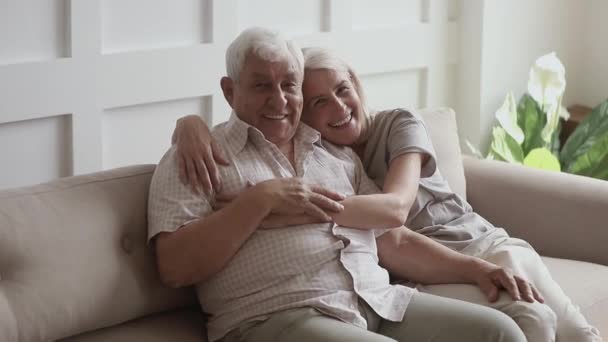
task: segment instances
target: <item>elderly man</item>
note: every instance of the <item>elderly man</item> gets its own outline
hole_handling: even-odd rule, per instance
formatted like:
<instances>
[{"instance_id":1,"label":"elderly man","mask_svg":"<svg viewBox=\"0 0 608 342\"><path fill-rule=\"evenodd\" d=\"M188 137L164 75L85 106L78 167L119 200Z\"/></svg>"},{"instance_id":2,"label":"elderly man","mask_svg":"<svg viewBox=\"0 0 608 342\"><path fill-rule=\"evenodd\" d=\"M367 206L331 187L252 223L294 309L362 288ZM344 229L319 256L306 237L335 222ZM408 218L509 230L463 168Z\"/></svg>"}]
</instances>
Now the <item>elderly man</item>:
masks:
<instances>
[{"instance_id":1,"label":"elderly man","mask_svg":"<svg viewBox=\"0 0 608 342\"><path fill-rule=\"evenodd\" d=\"M214 128L213 136L223 147L232 163L220 168L224 193L240 195L215 211L214 206L225 198L223 194L198 194L180 182L174 147L170 148L159 164L152 179L149 202L149 240L154 243L161 279L173 287L195 285L202 309L210 314L208 333L210 341L403 341L407 340L460 341L525 341L523 334L511 319L498 311L477 305L420 293L407 287L390 284L387 271L378 264L378 254L409 261L402 264L391 263L390 271L395 274L408 274L411 256L420 252L419 257L440 261L445 250L430 248L427 241L413 239L411 243L405 243L406 229L352 229L334 225L326 212L343 210L339 200L346 196L375 193L379 191L367 177L356 155L349 149L321 142L319 133L299 122L302 106L303 59L299 48L276 33L256 28L242 32L227 50L227 77L222 78L221 87L233 113L229 121ZM448 265L437 262L424 272L435 281L480 283L479 265L464 256ZM269 222L280 216L293 217L292 225L278 228Z\"/></svg>"}]
</instances>

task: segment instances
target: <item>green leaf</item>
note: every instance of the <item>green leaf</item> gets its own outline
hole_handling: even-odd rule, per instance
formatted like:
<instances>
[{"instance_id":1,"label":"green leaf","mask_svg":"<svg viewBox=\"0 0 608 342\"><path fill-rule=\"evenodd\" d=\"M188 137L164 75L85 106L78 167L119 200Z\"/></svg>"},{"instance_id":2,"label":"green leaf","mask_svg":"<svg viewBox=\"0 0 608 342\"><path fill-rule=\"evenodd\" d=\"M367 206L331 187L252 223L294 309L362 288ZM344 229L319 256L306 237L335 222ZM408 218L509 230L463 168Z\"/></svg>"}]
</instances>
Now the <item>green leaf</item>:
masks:
<instances>
[{"instance_id":1,"label":"green leaf","mask_svg":"<svg viewBox=\"0 0 608 342\"><path fill-rule=\"evenodd\" d=\"M545 148L536 148L529 153L525 158L523 163L527 166L536 168L541 169L553 171L561 171L559 160L552 154L552 152Z\"/></svg>"},{"instance_id":2,"label":"green leaf","mask_svg":"<svg viewBox=\"0 0 608 342\"><path fill-rule=\"evenodd\" d=\"M581 122L570 136L564 145L560 155L560 159L566 171L571 172L574 163L602 138L608 131L608 99L592 110L592 112Z\"/></svg>"},{"instance_id":3,"label":"green leaf","mask_svg":"<svg viewBox=\"0 0 608 342\"><path fill-rule=\"evenodd\" d=\"M575 162L570 165L569 172L581 175L597 178L608 180L608 132L600 139L582 155L577 158Z\"/></svg>"},{"instance_id":4,"label":"green leaf","mask_svg":"<svg viewBox=\"0 0 608 342\"><path fill-rule=\"evenodd\" d=\"M513 93L509 92L507 95L503 104L496 112L495 115L502 128L519 144L523 143L524 139L524 133L518 125L517 119L518 120L517 107Z\"/></svg>"},{"instance_id":5,"label":"green leaf","mask_svg":"<svg viewBox=\"0 0 608 342\"><path fill-rule=\"evenodd\" d=\"M542 131L546 123L546 115L541 110L535 100L528 94L524 94L520 100L517 110L518 114L518 125L523 130L525 138L522 147L524 153L527 154L535 148L544 147L546 142L542 138Z\"/></svg>"},{"instance_id":6,"label":"green leaf","mask_svg":"<svg viewBox=\"0 0 608 342\"><path fill-rule=\"evenodd\" d=\"M490 152L495 159L497 159L513 163L522 163L524 158L523 157L523 152L520 145L501 127L494 127L492 133L493 138L490 147Z\"/></svg>"}]
</instances>

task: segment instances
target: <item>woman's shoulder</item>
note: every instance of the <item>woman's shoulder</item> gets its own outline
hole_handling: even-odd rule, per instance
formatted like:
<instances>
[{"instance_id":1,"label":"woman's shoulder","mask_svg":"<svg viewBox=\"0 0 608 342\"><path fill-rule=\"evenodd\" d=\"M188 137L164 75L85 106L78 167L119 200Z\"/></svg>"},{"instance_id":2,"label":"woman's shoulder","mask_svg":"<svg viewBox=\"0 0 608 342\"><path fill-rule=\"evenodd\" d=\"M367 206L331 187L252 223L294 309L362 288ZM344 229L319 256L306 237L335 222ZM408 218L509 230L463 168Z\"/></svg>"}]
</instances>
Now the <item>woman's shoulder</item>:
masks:
<instances>
[{"instance_id":1,"label":"woman's shoulder","mask_svg":"<svg viewBox=\"0 0 608 342\"><path fill-rule=\"evenodd\" d=\"M408 126L413 124L425 127L424 122L420 114L416 110L401 108L397 108L395 109L385 110L377 112L371 116L371 126L373 131L378 134L387 134L398 127Z\"/></svg>"},{"instance_id":2,"label":"woman's shoulder","mask_svg":"<svg viewBox=\"0 0 608 342\"><path fill-rule=\"evenodd\" d=\"M395 121L408 121L412 120L417 121L423 121L421 116L416 110L404 108L396 108L392 109L379 111L372 115L374 123L382 125L382 124L391 123Z\"/></svg>"}]
</instances>

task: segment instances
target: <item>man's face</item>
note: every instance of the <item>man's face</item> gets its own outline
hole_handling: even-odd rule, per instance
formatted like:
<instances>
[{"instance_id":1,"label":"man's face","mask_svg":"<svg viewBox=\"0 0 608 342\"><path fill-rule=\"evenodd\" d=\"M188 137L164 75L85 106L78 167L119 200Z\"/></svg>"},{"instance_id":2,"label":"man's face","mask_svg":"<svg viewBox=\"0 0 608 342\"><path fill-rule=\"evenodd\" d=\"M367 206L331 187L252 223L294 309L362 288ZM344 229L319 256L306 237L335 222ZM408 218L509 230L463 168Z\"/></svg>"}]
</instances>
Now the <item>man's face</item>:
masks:
<instances>
[{"instance_id":1,"label":"man's face","mask_svg":"<svg viewBox=\"0 0 608 342\"><path fill-rule=\"evenodd\" d=\"M274 62L267 61L253 54L249 54L246 59L237 82L228 78L222 79L222 86L225 95L232 108L241 120L259 129L270 142L279 145L289 142L294 135L300 119L303 103L303 97L301 88L303 77L302 72L298 71L296 64L291 56L282 58Z\"/></svg>"}]
</instances>

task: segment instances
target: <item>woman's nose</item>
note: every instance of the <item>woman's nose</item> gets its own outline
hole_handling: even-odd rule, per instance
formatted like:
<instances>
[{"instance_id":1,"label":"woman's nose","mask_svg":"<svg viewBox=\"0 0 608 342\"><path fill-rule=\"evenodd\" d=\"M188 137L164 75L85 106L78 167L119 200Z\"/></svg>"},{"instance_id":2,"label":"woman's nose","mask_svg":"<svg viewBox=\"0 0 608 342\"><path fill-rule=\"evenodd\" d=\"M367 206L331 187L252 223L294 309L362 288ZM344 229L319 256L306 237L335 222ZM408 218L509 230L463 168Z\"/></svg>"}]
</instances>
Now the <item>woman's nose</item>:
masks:
<instances>
[{"instance_id":1,"label":"woman's nose","mask_svg":"<svg viewBox=\"0 0 608 342\"><path fill-rule=\"evenodd\" d=\"M339 112L341 113L346 111L347 107L342 100L336 97L333 97L331 100L332 105L335 111Z\"/></svg>"}]
</instances>

